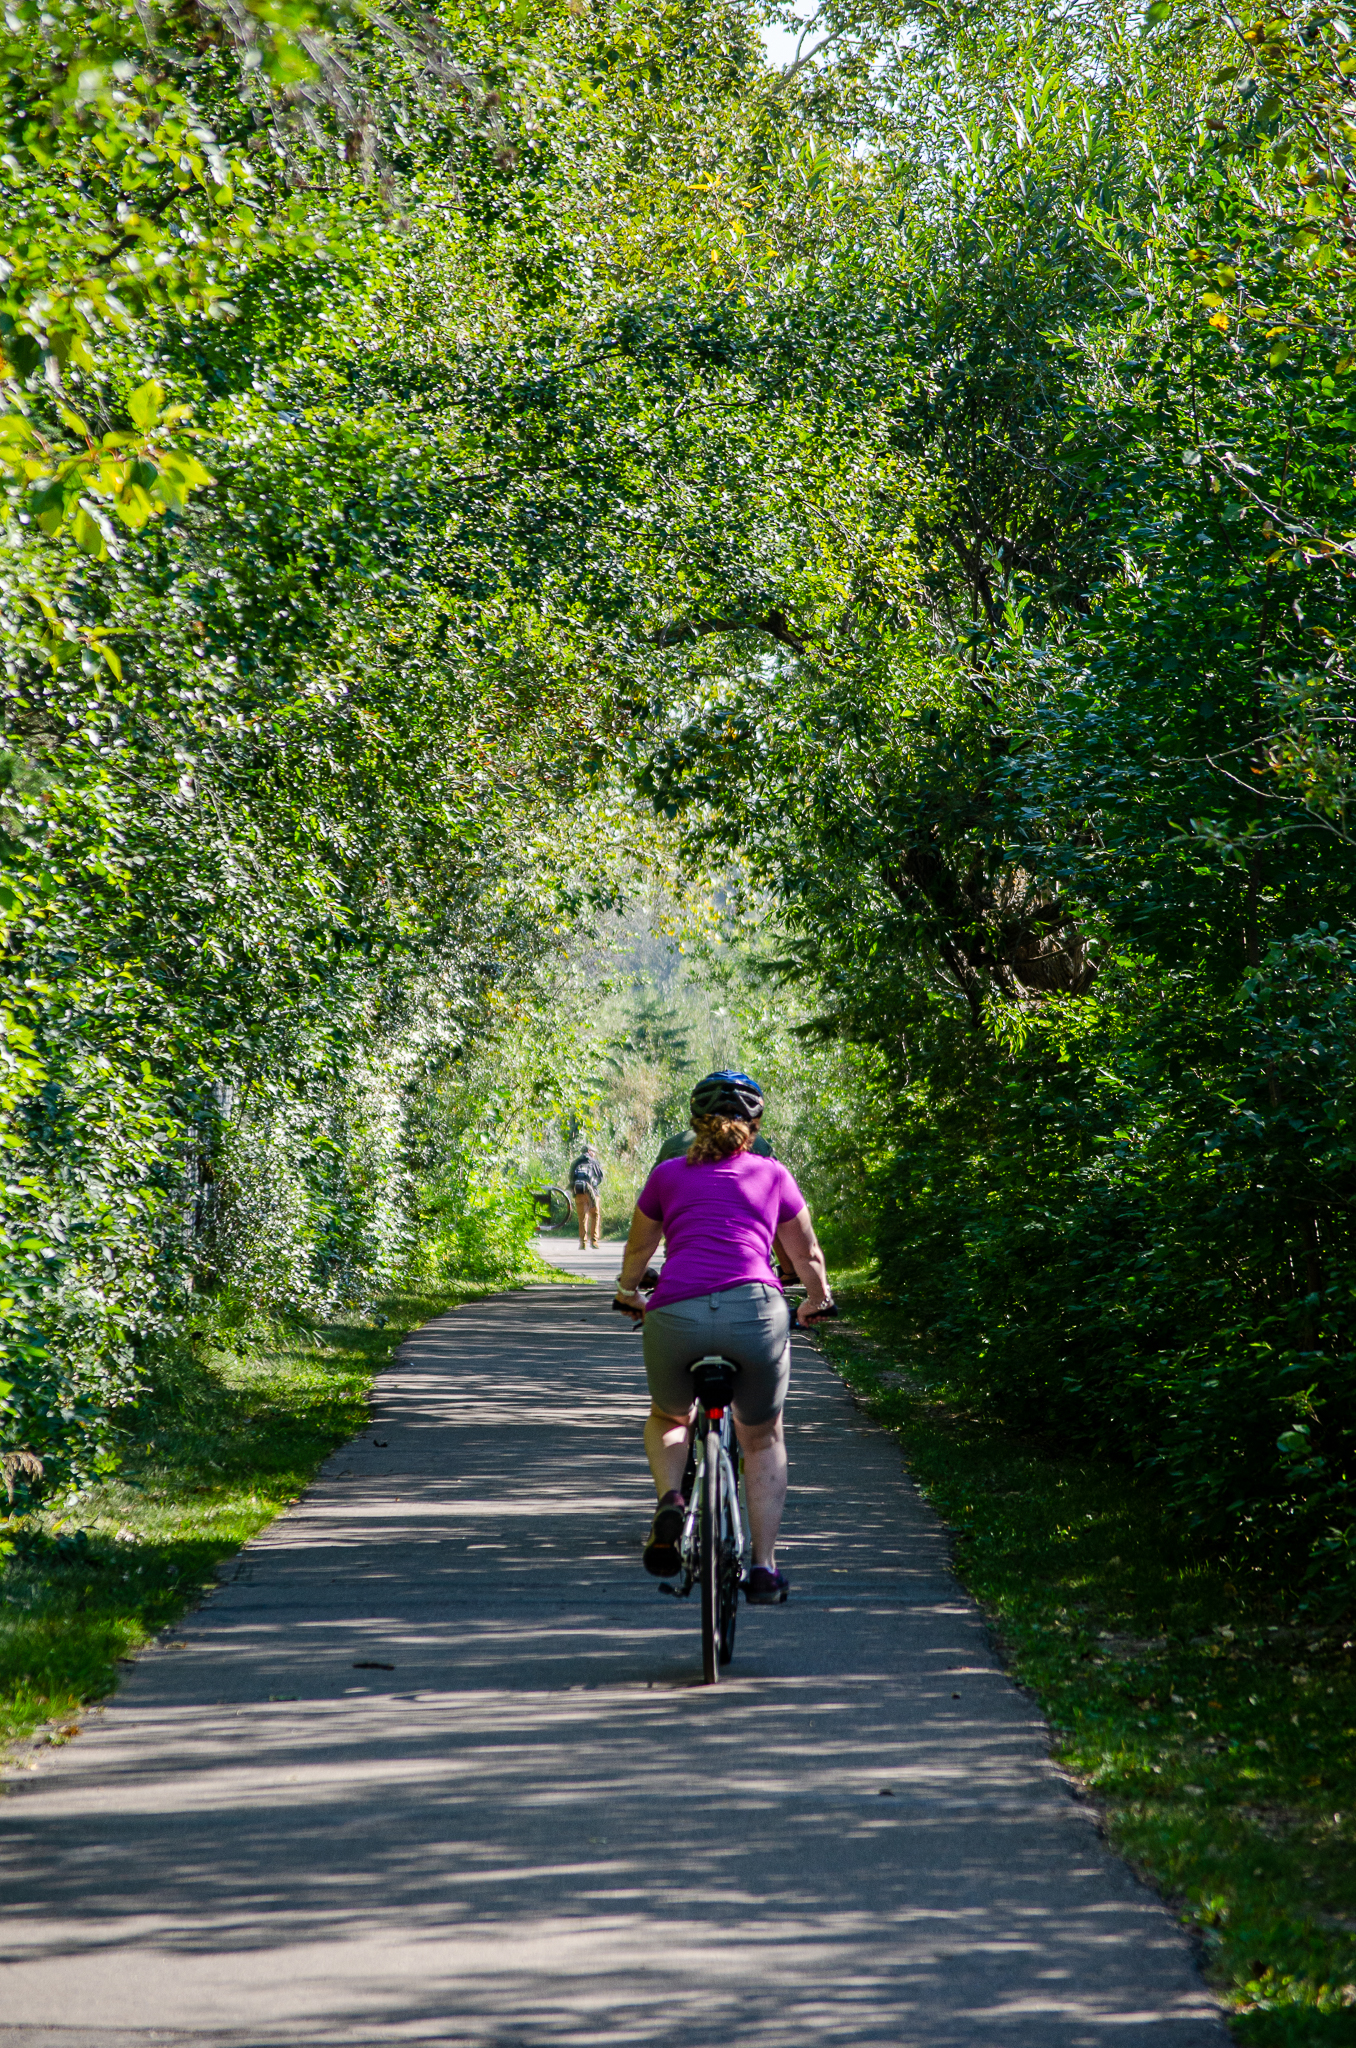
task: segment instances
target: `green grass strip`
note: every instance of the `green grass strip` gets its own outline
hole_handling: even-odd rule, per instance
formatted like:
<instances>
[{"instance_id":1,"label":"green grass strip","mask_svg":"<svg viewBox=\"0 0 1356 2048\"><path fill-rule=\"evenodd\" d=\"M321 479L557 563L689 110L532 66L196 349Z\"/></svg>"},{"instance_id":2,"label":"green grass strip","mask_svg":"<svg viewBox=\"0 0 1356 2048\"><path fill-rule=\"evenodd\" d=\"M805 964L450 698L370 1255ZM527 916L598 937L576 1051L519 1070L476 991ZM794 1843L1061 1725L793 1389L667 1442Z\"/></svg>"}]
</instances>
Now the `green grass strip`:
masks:
<instances>
[{"instance_id":1,"label":"green grass strip","mask_svg":"<svg viewBox=\"0 0 1356 2048\"><path fill-rule=\"evenodd\" d=\"M1182 1539L1150 1479L1007 1433L950 1405L918 1366L918 1344L904 1317L854 1276L837 1294L848 1324L822 1327L825 1351L872 1415L899 1438L910 1474L952 1533L956 1572L993 1621L1011 1673L1037 1696L1055 1731L1055 1755L1101 1803L1110 1841L1170 1902L1203 1943L1206 1974L1227 2005L1234 2036L1252 2048L1322 2048L1356 2042L1356 1692L1352 1632L1294 1626L1282 1595Z\"/></svg>"},{"instance_id":2,"label":"green grass strip","mask_svg":"<svg viewBox=\"0 0 1356 2048\"><path fill-rule=\"evenodd\" d=\"M7 1524L5 1532L17 1547L0 1574L0 1741L12 1741L54 1721L48 1741L69 1740L68 1717L115 1686L118 1663L138 1651L217 1584L217 1567L299 1496L328 1455L365 1426L372 1383L405 1335L439 1313L501 1290L502 1284L442 1283L435 1293L388 1295L366 1314L283 1338L272 1346L182 1356L161 1368L138 1409L117 1477L86 1492L71 1505Z\"/></svg>"}]
</instances>

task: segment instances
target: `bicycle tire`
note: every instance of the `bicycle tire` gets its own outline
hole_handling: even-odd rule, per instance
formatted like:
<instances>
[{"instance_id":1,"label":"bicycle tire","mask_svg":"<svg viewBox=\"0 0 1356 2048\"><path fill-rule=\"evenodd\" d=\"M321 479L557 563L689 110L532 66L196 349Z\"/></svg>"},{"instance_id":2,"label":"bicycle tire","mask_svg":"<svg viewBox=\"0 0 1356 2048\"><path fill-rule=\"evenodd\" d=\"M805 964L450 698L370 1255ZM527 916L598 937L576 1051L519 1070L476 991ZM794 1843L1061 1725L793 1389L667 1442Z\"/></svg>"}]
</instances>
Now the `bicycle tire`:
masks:
<instances>
[{"instance_id":1,"label":"bicycle tire","mask_svg":"<svg viewBox=\"0 0 1356 2048\"><path fill-rule=\"evenodd\" d=\"M532 1200L537 1207L545 1212L545 1221L548 1226L558 1228L569 1222L573 1213L571 1202L565 1190L556 1185L533 1192Z\"/></svg>"},{"instance_id":2,"label":"bicycle tire","mask_svg":"<svg viewBox=\"0 0 1356 2048\"><path fill-rule=\"evenodd\" d=\"M705 1439L703 1468L701 1473L700 1540L700 1558L703 1678L705 1683L714 1685L718 1681L719 1659L720 1565L721 1561L719 1439L715 1430L709 1430Z\"/></svg>"},{"instance_id":3,"label":"bicycle tire","mask_svg":"<svg viewBox=\"0 0 1356 2048\"><path fill-rule=\"evenodd\" d=\"M717 1630L719 1664L728 1666L733 1656L738 1608L739 1574L739 1558L735 1535L739 1510L737 1484L732 1485L733 1467L732 1461L728 1471L722 1466L722 1513L720 1519L720 1549Z\"/></svg>"}]
</instances>

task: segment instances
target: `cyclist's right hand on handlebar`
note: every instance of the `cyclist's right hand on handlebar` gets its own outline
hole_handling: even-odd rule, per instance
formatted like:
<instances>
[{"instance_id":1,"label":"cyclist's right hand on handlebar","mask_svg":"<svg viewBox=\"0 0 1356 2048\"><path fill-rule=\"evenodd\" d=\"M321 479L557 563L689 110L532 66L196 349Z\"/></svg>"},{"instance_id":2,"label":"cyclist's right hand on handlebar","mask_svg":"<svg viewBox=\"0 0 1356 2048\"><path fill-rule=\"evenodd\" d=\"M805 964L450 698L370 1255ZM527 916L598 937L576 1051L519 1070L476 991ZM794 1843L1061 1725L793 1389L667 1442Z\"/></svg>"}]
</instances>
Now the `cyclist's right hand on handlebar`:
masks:
<instances>
[{"instance_id":1,"label":"cyclist's right hand on handlebar","mask_svg":"<svg viewBox=\"0 0 1356 2048\"><path fill-rule=\"evenodd\" d=\"M635 1323L643 1322L643 1309L639 1301L634 1298L625 1298L615 1296L612 1306L614 1311L626 1315Z\"/></svg>"},{"instance_id":2,"label":"cyclist's right hand on handlebar","mask_svg":"<svg viewBox=\"0 0 1356 2048\"><path fill-rule=\"evenodd\" d=\"M810 1323L838 1317L839 1311L837 1304L830 1298L815 1309L810 1309L806 1301L800 1305L797 1318L802 1327L807 1327Z\"/></svg>"}]
</instances>

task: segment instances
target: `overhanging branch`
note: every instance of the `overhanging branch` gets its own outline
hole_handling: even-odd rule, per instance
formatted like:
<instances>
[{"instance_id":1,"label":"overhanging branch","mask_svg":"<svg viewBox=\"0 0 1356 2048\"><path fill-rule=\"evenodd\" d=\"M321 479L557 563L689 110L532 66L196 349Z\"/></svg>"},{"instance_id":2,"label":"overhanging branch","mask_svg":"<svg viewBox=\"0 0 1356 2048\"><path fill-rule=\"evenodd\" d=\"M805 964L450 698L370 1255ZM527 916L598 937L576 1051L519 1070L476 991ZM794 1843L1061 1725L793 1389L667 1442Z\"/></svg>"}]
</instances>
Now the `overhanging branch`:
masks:
<instances>
[{"instance_id":1,"label":"overhanging branch","mask_svg":"<svg viewBox=\"0 0 1356 2048\"><path fill-rule=\"evenodd\" d=\"M663 648L681 645L687 641L718 633L757 631L768 635L797 654L804 655L807 651L807 644L791 627L784 613L777 608L758 617L706 617L677 623L658 629L647 637L653 646Z\"/></svg>"}]
</instances>

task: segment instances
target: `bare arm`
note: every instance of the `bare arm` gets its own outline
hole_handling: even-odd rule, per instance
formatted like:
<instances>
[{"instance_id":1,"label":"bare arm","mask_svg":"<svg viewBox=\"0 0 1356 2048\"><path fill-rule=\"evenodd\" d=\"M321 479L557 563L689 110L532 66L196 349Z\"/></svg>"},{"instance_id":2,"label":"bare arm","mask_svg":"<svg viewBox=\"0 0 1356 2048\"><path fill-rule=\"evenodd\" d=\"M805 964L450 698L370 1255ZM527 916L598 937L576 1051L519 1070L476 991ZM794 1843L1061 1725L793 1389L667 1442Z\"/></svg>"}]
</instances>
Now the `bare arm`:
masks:
<instances>
[{"instance_id":1,"label":"bare arm","mask_svg":"<svg viewBox=\"0 0 1356 2048\"><path fill-rule=\"evenodd\" d=\"M807 1290L807 1297L798 1310L798 1320L803 1327L815 1312L824 1308L831 1299L824 1256L813 1229L809 1211L806 1206L798 1215L781 1225L778 1234L792 1264Z\"/></svg>"},{"instance_id":2,"label":"bare arm","mask_svg":"<svg viewBox=\"0 0 1356 2048\"><path fill-rule=\"evenodd\" d=\"M649 1218L637 1206L633 1212L618 1283L618 1293L634 1294L638 1283L663 1236L662 1222Z\"/></svg>"}]
</instances>

